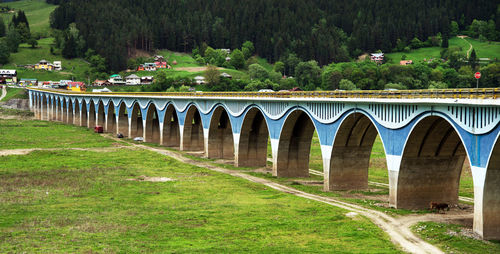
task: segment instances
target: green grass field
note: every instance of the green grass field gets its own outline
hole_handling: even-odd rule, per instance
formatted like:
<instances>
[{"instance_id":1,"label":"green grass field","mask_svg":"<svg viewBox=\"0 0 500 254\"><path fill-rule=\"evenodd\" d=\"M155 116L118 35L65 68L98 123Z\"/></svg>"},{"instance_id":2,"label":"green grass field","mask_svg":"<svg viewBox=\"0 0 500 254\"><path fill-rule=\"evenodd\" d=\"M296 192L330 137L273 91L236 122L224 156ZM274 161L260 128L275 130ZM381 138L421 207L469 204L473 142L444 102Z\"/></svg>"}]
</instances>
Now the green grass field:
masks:
<instances>
[{"instance_id":1,"label":"green grass field","mask_svg":"<svg viewBox=\"0 0 500 254\"><path fill-rule=\"evenodd\" d=\"M42 148L70 148L81 147L85 148L94 147L109 147L114 143L110 140L103 139L98 136L94 135L92 131L84 127L73 126L60 123L36 121L12 120L4 120L0 119L0 149Z\"/></svg>"},{"instance_id":2,"label":"green grass field","mask_svg":"<svg viewBox=\"0 0 500 254\"><path fill-rule=\"evenodd\" d=\"M185 53L175 52L167 50L160 50L157 54L164 56L168 63L174 67L196 67L200 66L191 56L191 55ZM174 60L177 62L177 66L172 64Z\"/></svg>"},{"instance_id":3,"label":"green grass field","mask_svg":"<svg viewBox=\"0 0 500 254\"><path fill-rule=\"evenodd\" d=\"M11 99L27 99L28 97L27 93L25 89L8 87L6 88L7 92L6 96L0 101L5 102L6 102L10 100ZM1 95L1 91L0 89L0 93Z\"/></svg>"},{"instance_id":4,"label":"green grass field","mask_svg":"<svg viewBox=\"0 0 500 254\"><path fill-rule=\"evenodd\" d=\"M456 37L454 37L449 40L449 46L451 47L456 46L460 47L463 53L466 54L467 50L469 50L470 46L467 42L471 43L476 52L477 56L481 58L489 58L491 59L500 58L500 42L481 42L478 40L471 38L467 38L463 39ZM412 50L408 53L404 52L397 52L385 54L392 60L392 64L398 64L404 54L407 60L412 60L415 62L419 62L425 59L440 59L440 53L443 49L439 47L426 47L428 48L423 48Z\"/></svg>"},{"instance_id":5,"label":"green grass field","mask_svg":"<svg viewBox=\"0 0 500 254\"><path fill-rule=\"evenodd\" d=\"M12 8L17 12L19 10L23 10L26 14L29 23L30 29L32 33L36 32L41 33L45 36L49 36L50 26L49 19L50 13L58 6L54 5L48 4L43 0L22 0L24 1L19 1L4 3L0 3L1 6L8 6ZM3 18L6 25L10 23L12 19L13 13L8 13L0 15Z\"/></svg>"},{"instance_id":6,"label":"green grass field","mask_svg":"<svg viewBox=\"0 0 500 254\"><path fill-rule=\"evenodd\" d=\"M4 252L45 252L56 253L79 252L115 252L134 253L139 252L158 253L167 251L189 253L198 252L221 253L247 252L270 253L338 252L365 253L369 252L388 253L399 252L380 229L366 219L360 217L353 219L345 216L345 210L290 195L244 180L182 163L149 151L123 148L117 151L104 152L59 150L51 151L36 151L26 155L0 156L0 249ZM69 136L82 136L87 143L79 143L80 147L92 147L96 142L107 143L106 139L83 129L49 122L6 120L0 122L0 135L13 137L19 142L9 147L26 147L25 131L17 132L19 125L26 126L39 136L39 147L45 147L46 137L53 135L63 136L62 143ZM141 176L168 177L175 181L161 182L130 181L126 179L140 179ZM32 125L45 125L49 127L37 128Z\"/></svg>"},{"instance_id":7,"label":"green grass field","mask_svg":"<svg viewBox=\"0 0 500 254\"><path fill-rule=\"evenodd\" d=\"M411 227L412 231L418 234L423 239L439 247L449 253L500 253L500 242L496 241L492 241L488 242L474 239L462 235L462 232L469 232L463 226L454 224L448 224L432 222L421 222Z\"/></svg>"}]
</instances>

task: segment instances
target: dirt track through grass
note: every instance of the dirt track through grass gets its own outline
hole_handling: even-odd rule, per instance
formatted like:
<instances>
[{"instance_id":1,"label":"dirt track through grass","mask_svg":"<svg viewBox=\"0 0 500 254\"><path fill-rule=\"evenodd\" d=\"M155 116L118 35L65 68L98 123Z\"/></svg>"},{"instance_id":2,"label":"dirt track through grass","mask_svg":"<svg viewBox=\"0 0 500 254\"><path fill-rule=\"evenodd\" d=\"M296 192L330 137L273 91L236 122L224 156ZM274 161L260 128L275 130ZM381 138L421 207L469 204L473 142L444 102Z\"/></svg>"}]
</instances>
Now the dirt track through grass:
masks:
<instances>
[{"instance_id":1,"label":"dirt track through grass","mask_svg":"<svg viewBox=\"0 0 500 254\"><path fill-rule=\"evenodd\" d=\"M215 166L209 163L193 160L185 157L179 153L166 150L149 147L144 145L132 144L137 147L171 157L181 162L190 164L205 168L222 173L241 178L264 185L279 191L301 197L320 202L341 208L358 213L370 219L390 236L392 241L407 252L414 253L443 253L440 249L424 241L411 232L409 225L402 224L399 220L388 215L382 212L376 211L331 198L316 195L304 192L264 179L246 174L239 171L226 169Z\"/></svg>"}]
</instances>

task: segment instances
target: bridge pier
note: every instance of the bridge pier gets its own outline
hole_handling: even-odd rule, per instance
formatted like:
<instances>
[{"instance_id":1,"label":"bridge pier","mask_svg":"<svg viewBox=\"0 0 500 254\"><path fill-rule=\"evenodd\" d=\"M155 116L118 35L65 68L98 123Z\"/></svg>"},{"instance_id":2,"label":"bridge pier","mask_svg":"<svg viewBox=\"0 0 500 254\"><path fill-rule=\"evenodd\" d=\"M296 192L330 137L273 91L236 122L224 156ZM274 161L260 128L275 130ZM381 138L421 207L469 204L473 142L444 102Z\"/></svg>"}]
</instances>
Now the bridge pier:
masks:
<instances>
[{"instance_id":1,"label":"bridge pier","mask_svg":"<svg viewBox=\"0 0 500 254\"><path fill-rule=\"evenodd\" d=\"M297 110L289 114L284 124L280 135L276 161L273 165L273 175L279 177L309 177L309 161L311 142L315 129L313 124L308 115L302 111Z\"/></svg>"},{"instance_id":2,"label":"bridge pier","mask_svg":"<svg viewBox=\"0 0 500 254\"><path fill-rule=\"evenodd\" d=\"M163 123L161 126L160 134L161 134L160 140L160 144L164 146L171 147L180 147L180 132L181 134L179 122L175 109L173 105L168 105L165 111Z\"/></svg>"},{"instance_id":3,"label":"bridge pier","mask_svg":"<svg viewBox=\"0 0 500 254\"><path fill-rule=\"evenodd\" d=\"M206 140L205 153L208 158L234 159L234 147L233 134L230 121L228 115L226 111L223 107L219 107L214 110L209 126L208 134L205 138Z\"/></svg>"},{"instance_id":4,"label":"bridge pier","mask_svg":"<svg viewBox=\"0 0 500 254\"><path fill-rule=\"evenodd\" d=\"M252 108L247 112L240 131L238 141L235 137L235 167L265 167L267 163L267 153L268 135L269 137L266 121L262 113L256 108Z\"/></svg>"},{"instance_id":5,"label":"bridge pier","mask_svg":"<svg viewBox=\"0 0 500 254\"><path fill-rule=\"evenodd\" d=\"M183 127L181 129L182 133L181 138L181 150L186 151L204 151L204 145L205 141L204 136L204 129L202 125L202 122L200 114L198 110L195 106L190 106L186 113Z\"/></svg>"}]
</instances>

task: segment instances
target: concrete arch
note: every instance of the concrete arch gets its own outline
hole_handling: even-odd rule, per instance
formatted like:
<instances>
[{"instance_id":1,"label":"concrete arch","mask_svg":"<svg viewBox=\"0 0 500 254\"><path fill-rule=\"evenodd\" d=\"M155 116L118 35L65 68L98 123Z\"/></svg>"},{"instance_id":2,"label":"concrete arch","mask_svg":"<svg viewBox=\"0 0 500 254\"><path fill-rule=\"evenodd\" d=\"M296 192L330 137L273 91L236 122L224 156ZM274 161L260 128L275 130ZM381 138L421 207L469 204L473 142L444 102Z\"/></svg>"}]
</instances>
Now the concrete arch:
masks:
<instances>
[{"instance_id":1,"label":"concrete arch","mask_svg":"<svg viewBox=\"0 0 500 254\"><path fill-rule=\"evenodd\" d=\"M484 182L484 187L482 188L481 183L477 181L474 181L475 196L482 194L482 199L478 198L479 202L475 202L475 206L474 231L482 235L484 239L491 240L500 240L500 218L498 215L500 212L500 142L499 144L500 137L500 133L497 138L493 149L490 155L485 177Z\"/></svg>"},{"instance_id":2,"label":"concrete arch","mask_svg":"<svg viewBox=\"0 0 500 254\"><path fill-rule=\"evenodd\" d=\"M183 132L181 140L181 150L192 151L204 151L204 139L203 126L199 109L194 105L190 105L187 110L183 127Z\"/></svg>"},{"instance_id":3,"label":"concrete arch","mask_svg":"<svg viewBox=\"0 0 500 254\"><path fill-rule=\"evenodd\" d=\"M162 137L161 144L165 146L174 147L180 147L180 139L179 122L177 114L175 108L173 104L170 104L166 106L163 123Z\"/></svg>"},{"instance_id":4,"label":"concrete arch","mask_svg":"<svg viewBox=\"0 0 500 254\"><path fill-rule=\"evenodd\" d=\"M62 98L61 101L61 110L60 114L61 116L61 120L63 123L67 123L68 121L68 109L67 98Z\"/></svg>"},{"instance_id":5,"label":"concrete arch","mask_svg":"<svg viewBox=\"0 0 500 254\"><path fill-rule=\"evenodd\" d=\"M111 100L108 105L108 106L106 114L106 118L105 122L104 129L106 132L114 133L117 131L116 126L116 117L114 104Z\"/></svg>"},{"instance_id":6,"label":"concrete arch","mask_svg":"<svg viewBox=\"0 0 500 254\"><path fill-rule=\"evenodd\" d=\"M84 126L88 127L88 111L86 102L83 99L81 102L80 114L81 118L80 122L80 126Z\"/></svg>"},{"instance_id":7,"label":"concrete arch","mask_svg":"<svg viewBox=\"0 0 500 254\"><path fill-rule=\"evenodd\" d=\"M69 98L68 99L68 108L67 119L67 123L72 124L74 123L73 105L73 101Z\"/></svg>"},{"instance_id":8,"label":"concrete arch","mask_svg":"<svg viewBox=\"0 0 500 254\"><path fill-rule=\"evenodd\" d=\"M144 129L144 134L143 134L145 142L149 142L156 143L160 144L160 123L158 113L156 107L153 103L150 103L148 107Z\"/></svg>"},{"instance_id":9,"label":"concrete arch","mask_svg":"<svg viewBox=\"0 0 500 254\"><path fill-rule=\"evenodd\" d=\"M329 182L328 190L339 190L364 189L368 187L368 170L370 161L370 157L374 142L378 134L378 131L375 125L369 117L363 113L357 112L351 112L342 120L336 133L333 143L330 161Z\"/></svg>"},{"instance_id":10,"label":"concrete arch","mask_svg":"<svg viewBox=\"0 0 500 254\"><path fill-rule=\"evenodd\" d=\"M48 98L44 93L41 98L41 120L49 120L49 111Z\"/></svg>"},{"instance_id":11,"label":"concrete arch","mask_svg":"<svg viewBox=\"0 0 500 254\"><path fill-rule=\"evenodd\" d=\"M227 110L223 106L219 105L214 109L210 123L208 134L208 140L206 148L206 154L208 158L213 158L234 159L234 142L232 128L230 119Z\"/></svg>"},{"instance_id":12,"label":"concrete arch","mask_svg":"<svg viewBox=\"0 0 500 254\"><path fill-rule=\"evenodd\" d=\"M94 128L96 124L96 113L95 104L93 100L90 100L88 112L88 120L87 127L90 128Z\"/></svg>"},{"instance_id":13,"label":"concrete arch","mask_svg":"<svg viewBox=\"0 0 500 254\"><path fill-rule=\"evenodd\" d=\"M105 108L104 104L102 100L99 100L99 102L97 106L96 126L102 126L103 128L105 127L106 119Z\"/></svg>"},{"instance_id":14,"label":"concrete arch","mask_svg":"<svg viewBox=\"0 0 500 254\"><path fill-rule=\"evenodd\" d=\"M452 204L458 204L458 195L460 176L463 164L467 154L460 136L451 123L444 117L433 115L423 117L415 124L408 137L403 151L398 175L395 181L398 188L390 193L390 204L398 208L413 209L423 209L428 208L430 202L436 202Z\"/></svg>"},{"instance_id":15,"label":"concrete arch","mask_svg":"<svg viewBox=\"0 0 500 254\"><path fill-rule=\"evenodd\" d=\"M143 118L141 110L138 102L135 102L132 107L131 111L128 116L129 118L129 138L139 137L143 137Z\"/></svg>"},{"instance_id":16,"label":"concrete arch","mask_svg":"<svg viewBox=\"0 0 500 254\"><path fill-rule=\"evenodd\" d=\"M258 107L251 107L246 113L244 117L240 133L238 148L235 157L235 166L240 167L265 167L267 162L267 147L269 135L269 131L264 114Z\"/></svg>"},{"instance_id":17,"label":"concrete arch","mask_svg":"<svg viewBox=\"0 0 500 254\"><path fill-rule=\"evenodd\" d=\"M116 122L117 124L116 129L117 133L121 133L123 135L129 135L129 124L128 119L129 119L128 115L128 111L125 102L121 101L118 107L118 113ZM109 115L108 118L109 120Z\"/></svg>"},{"instance_id":18,"label":"concrete arch","mask_svg":"<svg viewBox=\"0 0 500 254\"><path fill-rule=\"evenodd\" d=\"M75 99L73 106L74 106L73 124L80 126L81 126L81 118L80 105L78 101L78 100Z\"/></svg>"},{"instance_id":19,"label":"concrete arch","mask_svg":"<svg viewBox=\"0 0 500 254\"><path fill-rule=\"evenodd\" d=\"M314 124L309 115L301 109L297 109L288 114L281 130L276 161L273 165L273 175L280 177L309 177L309 162L311 143L315 128Z\"/></svg>"}]
</instances>

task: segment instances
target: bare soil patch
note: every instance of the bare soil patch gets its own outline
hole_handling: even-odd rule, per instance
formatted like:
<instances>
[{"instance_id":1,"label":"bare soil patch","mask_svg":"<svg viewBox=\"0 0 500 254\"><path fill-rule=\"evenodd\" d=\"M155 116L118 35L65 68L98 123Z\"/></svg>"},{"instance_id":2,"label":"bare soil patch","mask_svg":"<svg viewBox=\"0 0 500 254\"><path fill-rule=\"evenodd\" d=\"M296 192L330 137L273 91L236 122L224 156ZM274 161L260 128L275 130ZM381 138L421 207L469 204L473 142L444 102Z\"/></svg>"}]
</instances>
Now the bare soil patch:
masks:
<instances>
[{"instance_id":1,"label":"bare soil patch","mask_svg":"<svg viewBox=\"0 0 500 254\"><path fill-rule=\"evenodd\" d=\"M139 176L139 177L128 179L126 180L131 181L138 181L155 182L164 182L175 181L175 180L170 178L164 177L153 177L143 176Z\"/></svg>"}]
</instances>

